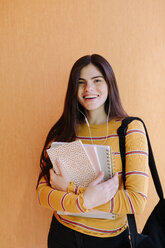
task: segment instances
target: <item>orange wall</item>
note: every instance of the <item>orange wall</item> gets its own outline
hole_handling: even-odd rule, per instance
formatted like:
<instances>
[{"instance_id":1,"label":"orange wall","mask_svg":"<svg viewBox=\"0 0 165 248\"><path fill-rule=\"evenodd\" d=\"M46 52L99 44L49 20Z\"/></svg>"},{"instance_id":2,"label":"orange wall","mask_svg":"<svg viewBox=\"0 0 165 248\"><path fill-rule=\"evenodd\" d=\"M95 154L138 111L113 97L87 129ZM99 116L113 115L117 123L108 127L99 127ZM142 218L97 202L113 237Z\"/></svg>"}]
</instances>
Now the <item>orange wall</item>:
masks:
<instances>
[{"instance_id":1,"label":"orange wall","mask_svg":"<svg viewBox=\"0 0 165 248\"><path fill-rule=\"evenodd\" d=\"M0 246L4 248L45 248L48 229L52 214L49 210L40 207L36 198L35 187L39 171L39 157L48 131L58 118L62 110L68 76L72 65L80 56L95 53L99 53L108 59L114 69L117 78L123 104L129 114L142 117L146 123L149 131L161 179L164 185L164 168L165 154L164 150L165 130L165 82L165 24L165 0L117 0L48 0L0 0L0 80L1 142L0 149L1 153L0 208ZM151 182L149 197L145 213L138 218L139 228L141 229L147 217L157 200L155 192Z\"/></svg>"}]
</instances>

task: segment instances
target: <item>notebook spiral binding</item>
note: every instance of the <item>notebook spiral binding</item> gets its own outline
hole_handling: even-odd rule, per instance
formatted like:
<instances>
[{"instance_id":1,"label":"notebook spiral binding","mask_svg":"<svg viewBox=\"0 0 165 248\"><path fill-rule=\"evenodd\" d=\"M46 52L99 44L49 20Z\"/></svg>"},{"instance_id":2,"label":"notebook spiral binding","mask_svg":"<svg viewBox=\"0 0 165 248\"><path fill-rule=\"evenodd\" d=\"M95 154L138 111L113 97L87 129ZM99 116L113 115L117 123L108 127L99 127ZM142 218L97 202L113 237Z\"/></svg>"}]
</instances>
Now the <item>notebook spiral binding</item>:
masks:
<instances>
[{"instance_id":1,"label":"notebook spiral binding","mask_svg":"<svg viewBox=\"0 0 165 248\"><path fill-rule=\"evenodd\" d=\"M109 147L106 149L107 161L107 165L108 169L107 167L109 178L112 178L114 174L114 159L112 149L113 148Z\"/></svg>"}]
</instances>

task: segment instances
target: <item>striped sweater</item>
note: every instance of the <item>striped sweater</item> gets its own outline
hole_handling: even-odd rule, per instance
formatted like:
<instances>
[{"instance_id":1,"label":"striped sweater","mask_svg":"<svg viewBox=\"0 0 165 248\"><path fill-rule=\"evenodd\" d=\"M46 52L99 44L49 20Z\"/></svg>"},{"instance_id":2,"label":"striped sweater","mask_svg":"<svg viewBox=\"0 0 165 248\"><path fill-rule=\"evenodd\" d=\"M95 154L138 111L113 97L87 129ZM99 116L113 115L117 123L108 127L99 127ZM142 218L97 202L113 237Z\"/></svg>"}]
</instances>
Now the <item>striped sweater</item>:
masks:
<instances>
[{"instance_id":1,"label":"striped sweater","mask_svg":"<svg viewBox=\"0 0 165 248\"><path fill-rule=\"evenodd\" d=\"M117 134L117 129L121 124L121 120L114 119L109 122L109 130L108 137L105 144L112 147L114 159L113 171L118 172L119 178L119 189L113 198L107 203L97 207L94 209L116 214L115 219L111 220L107 219L85 218L81 217L58 215L56 211L65 211L73 213L82 213L91 211L85 208L83 194L86 188L78 187L72 181L70 184L67 192L58 191L51 188L48 183L44 178L41 178L37 191L38 198L41 205L52 210L53 210L55 216L60 223L70 228L85 234L100 237L110 237L118 235L127 228L127 221L126 214L131 213L139 214L143 212L146 203L147 197L149 173L148 160L148 148L146 136L143 125L140 121L135 120L128 125L126 136L126 190L123 189L122 178L122 165L119 147L119 138ZM107 133L107 124L95 125L90 124L92 138L95 144L101 144L105 141ZM78 134L77 139L81 139L83 143L91 143L89 132L87 125L84 123L78 127Z\"/></svg>"}]
</instances>

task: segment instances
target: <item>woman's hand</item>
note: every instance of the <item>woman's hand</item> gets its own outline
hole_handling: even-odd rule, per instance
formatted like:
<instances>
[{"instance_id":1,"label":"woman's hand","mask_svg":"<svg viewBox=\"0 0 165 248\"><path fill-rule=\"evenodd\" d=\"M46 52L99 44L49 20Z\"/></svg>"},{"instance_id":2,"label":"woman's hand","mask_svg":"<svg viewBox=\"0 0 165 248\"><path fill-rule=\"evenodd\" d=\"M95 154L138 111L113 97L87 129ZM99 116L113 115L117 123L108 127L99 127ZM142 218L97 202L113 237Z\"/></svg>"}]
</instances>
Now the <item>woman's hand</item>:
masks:
<instances>
[{"instance_id":1,"label":"woman's hand","mask_svg":"<svg viewBox=\"0 0 165 248\"><path fill-rule=\"evenodd\" d=\"M49 174L50 172L50 184L52 188L58 190L62 191L67 192L67 189L69 185L70 181L67 175L66 174L66 173L62 164L59 160L56 160L56 165L57 165L60 172L60 174L58 175L55 173L53 169L50 169Z\"/></svg>"},{"instance_id":2,"label":"woman's hand","mask_svg":"<svg viewBox=\"0 0 165 248\"><path fill-rule=\"evenodd\" d=\"M114 177L104 182L101 182L103 178L104 174L103 172L100 172L99 176L92 182L89 184L85 191L84 196L84 205L87 209L91 209L98 206L106 203L112 199L116 193L118 189L119 184L118 177L118 173L115 174Z\"/></svg>"}]
</instances>

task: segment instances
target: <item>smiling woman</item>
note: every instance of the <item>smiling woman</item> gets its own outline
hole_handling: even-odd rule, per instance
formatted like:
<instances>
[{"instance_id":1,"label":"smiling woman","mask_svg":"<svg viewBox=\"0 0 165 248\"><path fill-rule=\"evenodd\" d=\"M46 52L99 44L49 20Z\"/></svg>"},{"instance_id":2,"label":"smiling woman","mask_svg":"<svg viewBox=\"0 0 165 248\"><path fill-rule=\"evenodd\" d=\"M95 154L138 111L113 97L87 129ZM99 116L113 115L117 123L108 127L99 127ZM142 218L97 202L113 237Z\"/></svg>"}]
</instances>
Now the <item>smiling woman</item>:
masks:
<instances>
[{"instance_id":1,"label":"smiling woman","mask_svg":"<svg viewBox=\"0 0 165 248\"><path fill-rule=\"evenodd\" d=\"M127 190L124 190L121 175L122 165L119 148L119 139L117 133L122 121L127 115L122 106L114 73L109 63L100 55L94 54L82 57L76 61L71 70L68 85L63 112L60 118L50 131L46 140L41 157L41 172L38 181L37 188L37 192L40 204L45 207L53 210L53 217L48 238L48 248L59 247L84 247L88 248L97 247L129 248L128 227L126 218L126 214L131 213L142 213L147 199L148 177L148 164L147 141L143 125L138 121L134 121L128 125L128 129L126 139L126 171L127 176L125 184ZM116 173L113 177L103 182L104 175L101 171L96 179L85 188L75 185L65 173L64 165L60 161L60 156L56 164L60 171L60 175L55 174L51 163L46 151L54 141L67 142L73 141L79 139L85 144L91 143L98 145L103 145L111 146L114 160L113 169ZM82 213L95 212L102 211L115 215L115 219L85 218ZM68 215L56 214L62 212L71 213Z\"/></svg>"}]
</instances>

